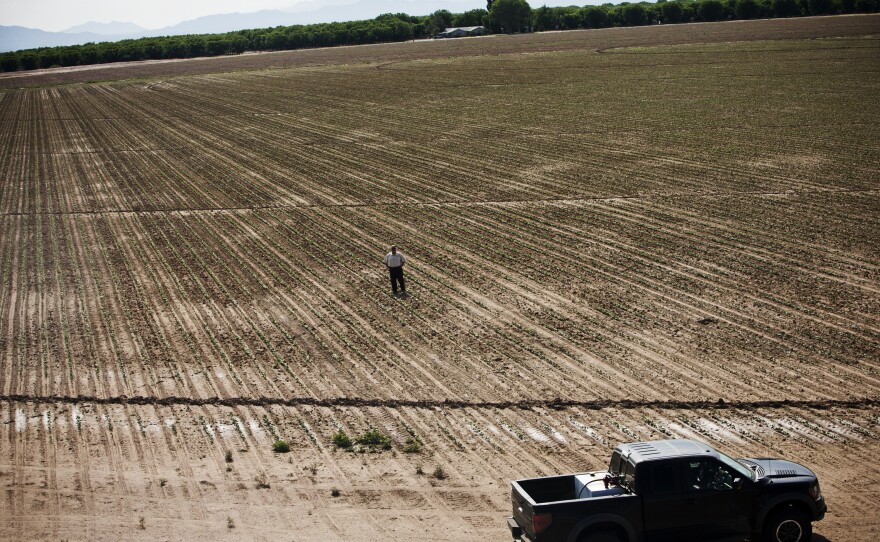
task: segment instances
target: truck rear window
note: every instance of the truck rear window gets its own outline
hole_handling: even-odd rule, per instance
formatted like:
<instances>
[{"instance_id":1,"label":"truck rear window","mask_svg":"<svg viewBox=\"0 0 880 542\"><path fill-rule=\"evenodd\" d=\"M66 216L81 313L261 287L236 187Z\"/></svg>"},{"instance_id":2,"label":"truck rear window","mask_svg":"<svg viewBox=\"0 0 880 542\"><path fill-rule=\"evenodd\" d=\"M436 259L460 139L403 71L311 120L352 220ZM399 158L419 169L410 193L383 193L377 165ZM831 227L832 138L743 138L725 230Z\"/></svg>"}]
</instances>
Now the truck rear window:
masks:
<instances>
[{"instance_id":1,"label":"truck rear window","mask_svg":"<svg viewBox=\"0 0 880 542\"><path fill-rule=\"evenodd\" d=\"M621 458L619 452L615 451L612 455L610 464L609 468L609 472L613 474L621 474L620 468Z\"/></svg>"}]
</instances>

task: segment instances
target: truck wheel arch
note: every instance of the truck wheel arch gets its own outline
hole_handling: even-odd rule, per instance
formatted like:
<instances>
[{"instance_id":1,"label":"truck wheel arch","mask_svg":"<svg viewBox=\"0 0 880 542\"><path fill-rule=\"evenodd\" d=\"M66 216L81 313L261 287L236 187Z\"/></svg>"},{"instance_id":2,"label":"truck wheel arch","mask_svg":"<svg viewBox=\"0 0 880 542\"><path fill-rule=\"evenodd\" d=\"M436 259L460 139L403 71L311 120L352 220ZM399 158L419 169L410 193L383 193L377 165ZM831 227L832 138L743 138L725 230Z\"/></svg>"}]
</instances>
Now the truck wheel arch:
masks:
<instances>
[{"instance_id":1,"label":"truck wheel arch","mask_svg":"<svg viewBox=\"0 0 880 542\"><path fill-rule=\"evenodd\" d=\"M586 531L592 527L605 526L624 532L627 539L620 542L634 542L637 540L635 531L632 526L627 520L620 516L615 514L604 513L590 516L582 520L575 525L570 532L567 542L577 542L579 537Z\"/></svg>"},{"instance_id":2,"label":"truck wheel arch","mask_svg":"<svg viewBox=\"0 0 880 542\"><path fill-rule=\"evenodd\" d=\"M787 506L791 506L802 510L812 522L813 516L812 507L807 497L799 493L777 495L763 506L758 515L757 522L755 526L758 531L762 530L768 517L775 512Z\"/></svg>"},{"instance_id":3,"label":"truck wheel arch","mask_svg":"<svg viewBox=\"0 0 880 542\"><path fill-rule=\"evenodd\" d=\"M809 514L799 506L781 506L775 508L768 518L760 535L762 542L778 542L782 540L796 540L800 542L808 542L812 536L812 527Z\"/></svg>"}]
</instances>

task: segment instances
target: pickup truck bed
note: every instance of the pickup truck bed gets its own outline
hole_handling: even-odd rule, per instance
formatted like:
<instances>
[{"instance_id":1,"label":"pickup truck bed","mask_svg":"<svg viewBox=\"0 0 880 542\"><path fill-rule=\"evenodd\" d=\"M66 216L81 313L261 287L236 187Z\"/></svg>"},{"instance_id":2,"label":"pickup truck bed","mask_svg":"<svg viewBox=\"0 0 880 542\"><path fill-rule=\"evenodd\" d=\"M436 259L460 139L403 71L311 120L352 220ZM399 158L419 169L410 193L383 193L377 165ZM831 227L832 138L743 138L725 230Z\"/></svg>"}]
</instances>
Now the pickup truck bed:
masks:
<instances>
[{"instance_id":1,"label":"pickup truck bed","mask_svg":"<svg viewBox=\"0 0 880 542\"><path fill-rule=\"evenodd\" d=\"M620 514L631 507L636 513L639 509L639 498L618 486L606 487L604 481L607 471L590 472L521 480L512 482L513 518L518 525L525 526L524 540L554 539L563 533L571 532L576 526L581 517L600 517L604 513ZM632 519L638 523L640 519L637 514ZM541 530L542 522L546 523Z\"/></svg>"},{"instance_id":2,"label":"pickup truck bed","mask_svg":"<svg viewBox=\"0 0 880 542\"><path fill-rule=\"evenodd\" d=\"M537 504L570 500L619 495L626 492L623 488L614 486L606 488L603 480L608 473L603 471L521 480L517 482L521 489Z\"/></svg>"}]
</instances>

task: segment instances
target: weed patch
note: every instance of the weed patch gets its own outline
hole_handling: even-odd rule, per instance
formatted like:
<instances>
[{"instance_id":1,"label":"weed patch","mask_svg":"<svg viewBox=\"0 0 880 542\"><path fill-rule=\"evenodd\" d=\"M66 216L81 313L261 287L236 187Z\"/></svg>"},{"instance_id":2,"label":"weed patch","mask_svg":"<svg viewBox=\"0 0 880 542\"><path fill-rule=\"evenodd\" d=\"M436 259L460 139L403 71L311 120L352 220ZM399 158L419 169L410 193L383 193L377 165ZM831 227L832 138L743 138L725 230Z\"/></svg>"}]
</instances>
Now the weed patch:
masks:
<instances>
[{"instance_id":1,"label":"weed patch","mask_svg":"<svg viewBox=\"0 0 880 542\"><path fill-rule=\"evenodd\" d=\"M343 449L348 449L352 448L353 444L352 440L343 430L339 430L332 438L332 442L335 447Z\"/></svg>"},{"instance_id":2,"label":"weed patch","mask_svg":"<svg viewBox=\"0 0 880 542\"><path fill-rule=\"evenodd\" d=\"M366 448L387 450L391 449L392 445L391 438L376 429L371 429L360 436L356 439L356 443Z\"/></svg>"}]
</instances>

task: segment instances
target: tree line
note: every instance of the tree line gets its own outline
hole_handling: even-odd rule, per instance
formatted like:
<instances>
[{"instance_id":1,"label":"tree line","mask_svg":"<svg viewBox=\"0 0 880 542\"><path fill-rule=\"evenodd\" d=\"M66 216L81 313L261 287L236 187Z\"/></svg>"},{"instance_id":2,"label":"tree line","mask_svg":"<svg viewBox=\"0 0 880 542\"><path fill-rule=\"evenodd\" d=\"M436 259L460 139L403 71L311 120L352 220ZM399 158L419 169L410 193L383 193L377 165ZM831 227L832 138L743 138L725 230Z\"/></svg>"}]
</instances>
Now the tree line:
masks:
<instances>
[{"instance_id":1,"label":"tree line","mask_svg":"<svg viewBox=\"0 0 880 542\"><path fill-rule=\"evenodd\" d=\"M549 8L545 6L532 11L531 18L532 29L537 31L624 26L637 26L653 24L673 24L693 22L712 22L728 20L743 20L761 18L779 18L857 13L877 13L880 3L876 0L659 0L655 3L624 3L617 5L606 4L599 6Z\"/></svg>"},{"instance_id":2,"label":"tree line","mask_svg":"<svg viewBox=\"0 0 880 542\"><path fill-rule=\"evenodd\" d=\"M237 54L247 51L274 51L345 45L354 45L404 41L431 37L449 27L484 26L490 32L502 33L657 24L673 24L691 22L876 12L880 6L880 0L683 0L613 4L579 7L541 7L533 10L525 0L488 0L486 9L476 9L456 14L443 9L426 16L412 16L402 13L381 15L375 19L349 22L286 26L214 34L156 37L68 46L40 48L0 54L0 70L7 72L43 68L158 59L176 59Z\"/></svg>"}]
</instances>

